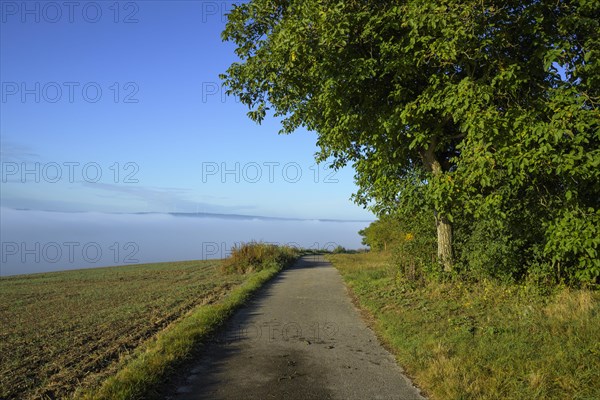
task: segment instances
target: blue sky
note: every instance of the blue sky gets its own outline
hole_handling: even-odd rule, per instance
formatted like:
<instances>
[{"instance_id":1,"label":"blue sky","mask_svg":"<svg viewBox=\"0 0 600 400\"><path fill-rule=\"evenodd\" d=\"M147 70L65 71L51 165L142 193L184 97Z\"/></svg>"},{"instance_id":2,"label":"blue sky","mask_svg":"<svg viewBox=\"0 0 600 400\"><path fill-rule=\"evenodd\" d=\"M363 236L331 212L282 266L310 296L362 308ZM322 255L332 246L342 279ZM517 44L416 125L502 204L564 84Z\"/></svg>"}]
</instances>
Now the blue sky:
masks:
<instances>
[{"instance_id":1,"label":"blue sky","mask_svg":"<svg viewBox=\"0 0 600 400\"><path fill-rule=\"evenodd\" d=\"M3 207L63 211L127 212L210 212L305 218L373 219L372 214L353 204L348 198L356 190L350 168L335 173L314 163L316 134L304 131L285 136L278 135L279 123L272 118L258 126L246 117L247 108L222 92L218 76L235 60L233 45L221 42L220 35L225 23L224 13L232 8L230 1L153 1L119 2L117 8L114 1L78 2L70 8L64 2L2 1L0 44L2 187L0 200Z\"/></svg>"}]
</instances>

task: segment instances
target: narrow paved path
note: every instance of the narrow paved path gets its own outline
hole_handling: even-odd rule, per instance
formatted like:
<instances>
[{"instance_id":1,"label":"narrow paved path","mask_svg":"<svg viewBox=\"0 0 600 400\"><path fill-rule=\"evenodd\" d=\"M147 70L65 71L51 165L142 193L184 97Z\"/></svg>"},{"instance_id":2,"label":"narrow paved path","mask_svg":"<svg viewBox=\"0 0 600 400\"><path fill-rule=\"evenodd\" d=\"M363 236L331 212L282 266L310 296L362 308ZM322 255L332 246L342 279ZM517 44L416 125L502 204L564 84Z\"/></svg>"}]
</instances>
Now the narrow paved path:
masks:
<instances>
[{"instance_id":1,"label":"narrow paved path","mask_svg":"<svg viewBox=\"0 0 600 400\"><path fill-rule=\"evenodd\" d=\"M191 367L174 394L167 398L180 400L203 399L345 399L423 399L403 374L393 358L378 342L373 332L367 327L348 297L341 277L335 268L320 256L307 256L299 260L296 265L283 271L279 276L265 286L249 304L234 315L221 335L208 345L196 365Z\"/></svg>"}]
</instances>

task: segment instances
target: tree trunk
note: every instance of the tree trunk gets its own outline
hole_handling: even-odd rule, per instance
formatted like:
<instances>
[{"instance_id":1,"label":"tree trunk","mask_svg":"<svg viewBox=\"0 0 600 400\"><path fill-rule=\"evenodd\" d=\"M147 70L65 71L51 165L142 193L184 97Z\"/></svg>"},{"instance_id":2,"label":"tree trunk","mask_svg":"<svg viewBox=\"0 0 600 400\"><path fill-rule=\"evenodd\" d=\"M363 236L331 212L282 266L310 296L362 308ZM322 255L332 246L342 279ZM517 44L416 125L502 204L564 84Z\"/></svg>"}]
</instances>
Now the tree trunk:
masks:
<instances>
[{"instance_id":1,"label":"tree trunk","mask_svg":"<svg viewBox=\"0 0 600 400\"><path fill-rule=\"evenodd\" d=\"M446 217L436 215L437 238L438 246L437 253L439 262L441 263L445 272L451 272L453 264L452 245L452 226Z\"/></svg>"},{"instance_id":2,"label":"tree trunk","mask_svg":"<svg viewBox=\"0 0 600 400\"><path fill-rule=\"evenodd\" d=\"M438 260L442 265L445 272L451 271L453 267L452 234L452 226L448 218L436 211L435 215L437 232L437 250ZM432 173L435 177L442 175L443 171L440 163L435 154L435 148L437 144L437 141L434 137L427 148L421 151L421 155L425 168Z\"/></svg>"}]
</instances>

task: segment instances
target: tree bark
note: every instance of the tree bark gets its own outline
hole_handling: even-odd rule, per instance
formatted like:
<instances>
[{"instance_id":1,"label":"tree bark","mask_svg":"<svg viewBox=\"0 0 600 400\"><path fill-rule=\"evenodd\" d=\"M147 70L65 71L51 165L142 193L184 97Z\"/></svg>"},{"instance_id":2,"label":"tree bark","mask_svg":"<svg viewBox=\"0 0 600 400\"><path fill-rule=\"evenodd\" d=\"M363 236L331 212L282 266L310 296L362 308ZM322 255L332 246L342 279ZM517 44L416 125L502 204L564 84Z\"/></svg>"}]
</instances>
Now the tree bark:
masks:
<instances>
[{"instance_id":1,"label":"tree bark","mask_svg":"<svg viewBox=\"0 0 600 400\"><path fill-rule=\"evenodd\" d=\"M451 271L453 267L452 233L452 225L445 215L443 215L436 210L435 214L437 233L437 252L438 260L441 264L445 272ZM421 155L425 168L437 177L443 175L443 170L441 165L435 154L435 149L437 145L437 139L432 139L427 148L421 151Z\"/></svg>"},{"instance_id":2,"label":"tree bark","mask_svg":"<svg viewBox=\"0 0 600 400\"><path fill-rule=\"evenodd\" d=\"M452 236L452 225L445 216L436 215L437 239L437 253L439 262L441 263L445 272L451 272L453 265Z\"/></svg>"}]
</instances>

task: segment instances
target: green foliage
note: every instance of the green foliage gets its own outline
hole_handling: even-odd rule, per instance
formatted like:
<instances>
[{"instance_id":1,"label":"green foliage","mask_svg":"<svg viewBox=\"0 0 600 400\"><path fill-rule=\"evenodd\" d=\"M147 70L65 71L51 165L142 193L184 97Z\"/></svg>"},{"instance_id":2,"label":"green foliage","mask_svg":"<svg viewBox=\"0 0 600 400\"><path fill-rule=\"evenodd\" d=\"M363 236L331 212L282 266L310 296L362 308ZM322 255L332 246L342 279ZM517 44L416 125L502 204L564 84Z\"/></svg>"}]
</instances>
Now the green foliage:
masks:
<instances>
[{"instance_id":1,"label":"green foliage","mask_svg":"<svg viewBox=\"0 0 600 400\"><path fill-rule=\"evenodd\" d=\"M401 240L402 233L399 219L391 215L382 215L379 219L373 222L366 228L358 232L362 237L362 244L369 246L373 250L377 251L386 250L391 247L396 243Z\"/></svg>"},{"instance_id":2,"label":"green foliage","mask_svg":"<svg viewBox=\"0 0 600 400\"><path fill-rule=\"evenodd\" d=\"M427 209L423 209L410 215L401 215L398 217L401 222L403 233L400 240L393 249L393 261L398 268L403 277L413 282L422 282L428 279L435 278L442 271L437 260L436 247L436 236L433 212Z\"/></svg>"},{"instance_id":3,"label":"green foliage","mask_svg":"<svg viewBox=\"0 0 600 400\"><path fill-rule=\"evenodd\" d=\"M529 265L551 265L554 271L553 279L577 285L598 283L598 244L595 238L600 197L600 2L591 0L573 2L505 0L384 1L298 0L252 0L234 8L222 37L235 43L240 61L233 64L222 77L232 93L250 108L249 117L260 123L271 109L282 121L281 133L289 133L301 127L318 132L319 160L332 159L334 167L353 164L358 190L353 200L381 214L409 213L422 209L436 210L438 217L451 222L460 241L454 252L462 266L497 276L520 276ZM373 239L368 239L376 247L382 246Z\"/></svg>"},{"instance_id":4,"label":"green foliage","mask_svg":"<svg viewBox=\"0 0 600 400\"><path fill-rule=\"evenodd\" d=\"M226 273L249 273L272 267L275 265L287 265L293 261L298 255L297 250L291 247L255 242L250 242L234 246L229 257L223 261L221 269Z\"/></svg>"},{"instance_id":5,"label":"green foliage","mask_svg":"<svg viewBox=\"0 0 600 400\"><path fill-rule=\"evenodd\" d=\"M482 280L486 278L491 277L506 281L513 281L522 277L525 269L523 262L525 258L525 247L521 239L517 236L513 235L509 226L498 224L496 220L488 219L474 220L471 226L461 228L456 230L457 236L457 257L463 268L462 272L478 280Z\"/></svg>"},{"instance_id":6,"label":"green foliage","mask_svg":"<svg viewBox=\"0 0 600 400\"><path fill-rule=\"evenodd\" d=\"M372 251L389 251L393 256L393 262L405 279L415 282L436 275L441 271L436 258L436 238L433 211L429 209L414 210L410 215L405 213L385 214L358 233L363 236L363 244L369 245Z\"/></svg>"},{"instance_id":7,"label":"green foliage","mask_svg":"<svg viewBox=\"0 0 600 400\"><path fill-rule=\"evenodd\" d=\"M546 232L548 239L545 245L544 254L551 259L552 266L556 269L558 279L576 280L582 282L599 282L600 274L600 258L598 252L600 245L600 211L590 208L586 211L579 210L573 211L568 210L560 217L548 224Z\"/></svg>"},{"instance_id":8,"label":"green foliage","mask_svg":"<svg viewBox=\"0 0 600 400\"><path fill-rule=\"evenodd\" d=\"M339 254L347 252L347 251L343 246L339 245L337 246L336 246L332 252L332 253L337 254Z\"/></svg>"}]
</instances>

